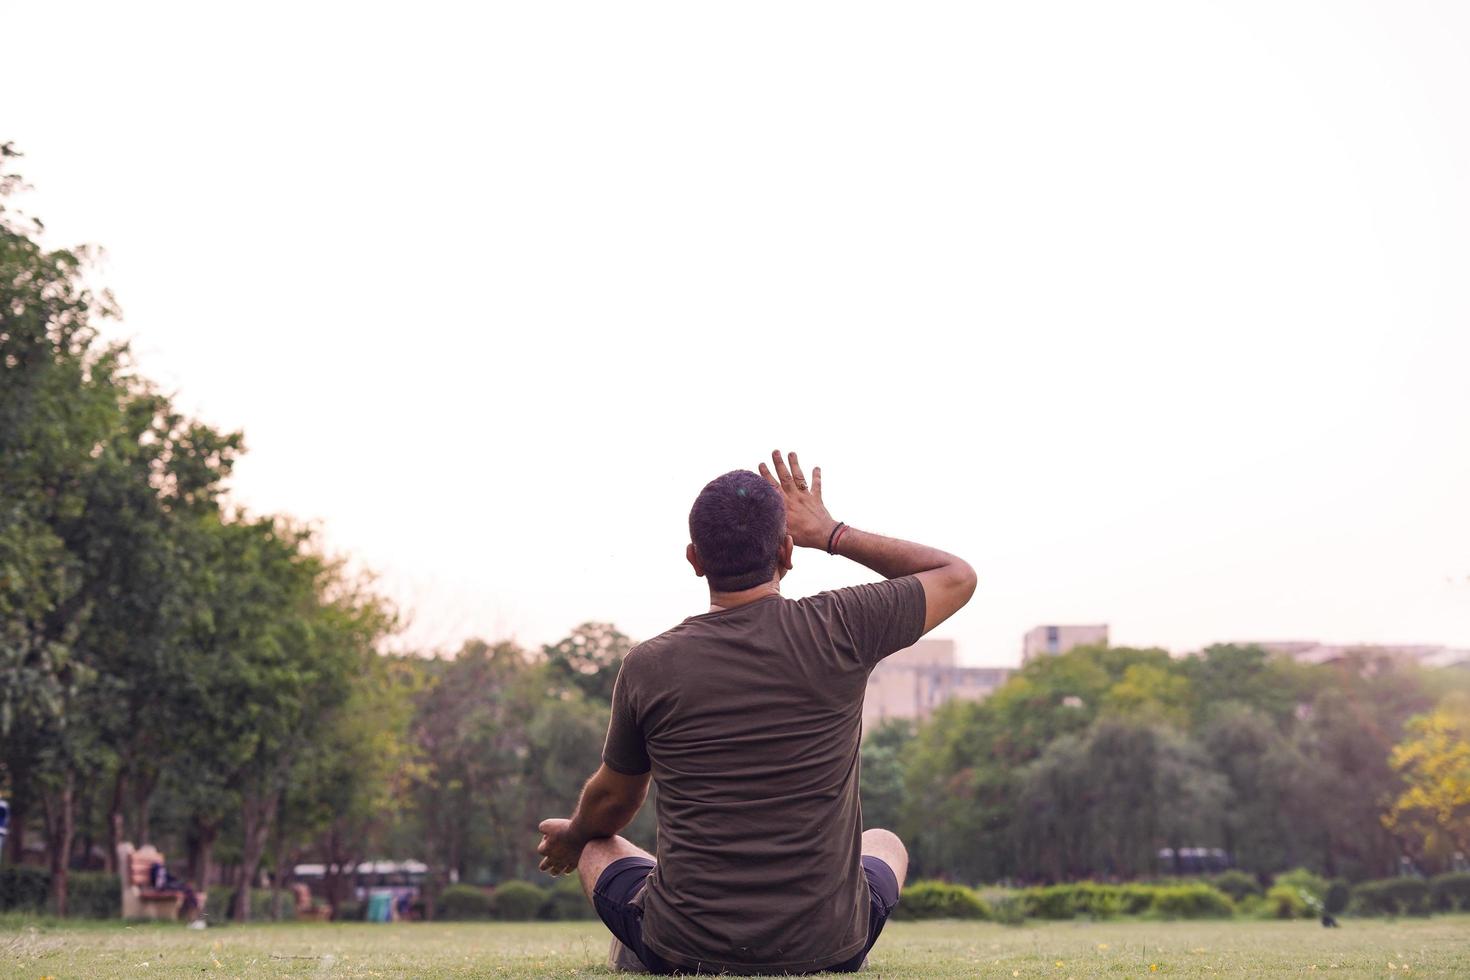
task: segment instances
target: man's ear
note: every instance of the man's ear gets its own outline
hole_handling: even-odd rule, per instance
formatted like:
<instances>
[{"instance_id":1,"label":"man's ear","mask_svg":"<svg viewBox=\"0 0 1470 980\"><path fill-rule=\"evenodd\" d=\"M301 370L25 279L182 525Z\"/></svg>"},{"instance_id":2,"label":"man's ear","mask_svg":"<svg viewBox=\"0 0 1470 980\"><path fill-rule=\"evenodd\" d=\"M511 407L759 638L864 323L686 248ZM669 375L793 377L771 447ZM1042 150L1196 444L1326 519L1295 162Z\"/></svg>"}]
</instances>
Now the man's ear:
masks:
<instances>
[{"instance_id":1,"label":"man's ear","mask_svg":"<svg viewBox=\"0 0 1470 980\"><path fill-rule=\"evenodd\" d=\"M794 540L790 534L786 534L780 550L779 563L779 573L783 578L785 573L793 568Z\"/></svg>"},{"instance_id":2,"label":"man's ear","mask_svg":"<svg viewBox=\"0 0 1470 980\"><path fill-rule=\"evenodd\" d=\"M695 545L691 541L686 548L686 558L697 577L705 577L705 571L699 558Z\"/></svg>"}]
</instances>

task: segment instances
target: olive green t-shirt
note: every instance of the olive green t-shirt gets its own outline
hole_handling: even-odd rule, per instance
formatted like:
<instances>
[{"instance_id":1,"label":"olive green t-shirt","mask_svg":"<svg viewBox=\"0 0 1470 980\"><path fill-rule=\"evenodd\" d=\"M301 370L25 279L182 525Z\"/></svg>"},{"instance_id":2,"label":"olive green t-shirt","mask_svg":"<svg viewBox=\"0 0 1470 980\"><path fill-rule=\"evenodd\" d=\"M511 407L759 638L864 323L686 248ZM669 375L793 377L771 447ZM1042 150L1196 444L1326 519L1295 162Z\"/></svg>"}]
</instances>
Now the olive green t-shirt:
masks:
<instances>
[{"instance_id":1,"label":"olive green t-shirt","mask_svg":"<svg viewBox=\"0 0 1470 980\"><path fill-rule=\"evenodd\" d=\"M912 576L828 592L796 601L775 596L728 610L695 616L634 648L623 662L615 688L603 761L626 775L651 771L657 786L657 866L643 892L643 937L648 946L675 965L707 972L812 971L853 957L867 941L869 899L860 859L859 751L863 700L868 674L882 658L914 643L922 633L926 604L921 583Z\"/></svg>"}]
</instances>

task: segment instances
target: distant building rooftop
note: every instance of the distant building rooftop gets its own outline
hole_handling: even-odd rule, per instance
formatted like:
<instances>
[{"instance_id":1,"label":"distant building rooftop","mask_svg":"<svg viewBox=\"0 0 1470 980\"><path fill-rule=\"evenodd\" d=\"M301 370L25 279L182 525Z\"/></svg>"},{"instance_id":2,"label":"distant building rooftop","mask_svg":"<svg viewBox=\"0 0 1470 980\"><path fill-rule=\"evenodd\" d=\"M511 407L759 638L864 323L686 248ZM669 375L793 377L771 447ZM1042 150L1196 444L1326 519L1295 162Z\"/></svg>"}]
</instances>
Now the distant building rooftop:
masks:
<instances>
[{"instance_id":1,"label":"distant building rooftop","mask_svg":"<svg viewBox=\"0 0 1470 980\"><path fill-rule=\"evenodd\" d=\"M914 645L885 658L870 674L863 709L864 729L869 730L877 724L888 719L923 720L942 704L954 699L981 700L1007 680L1013 671L1008 668L987 668L958 666L954 641L945 639L922 639Z\"/></svg>"},{"instance_id":2,"label":"distant building rooftop","mask_svg":"<svg viewBox=\"0 0 1470 980\"><path fill-rule=\"evenodd\" d=\"M1037 626L1026 633L1023 638L1022 663L1027 663L1036 657L1063 654L1078 646L1107 646L1109 642L1109 628L1107 624L1085 625L1049 625Z\"/></svg>"}]
</instances>

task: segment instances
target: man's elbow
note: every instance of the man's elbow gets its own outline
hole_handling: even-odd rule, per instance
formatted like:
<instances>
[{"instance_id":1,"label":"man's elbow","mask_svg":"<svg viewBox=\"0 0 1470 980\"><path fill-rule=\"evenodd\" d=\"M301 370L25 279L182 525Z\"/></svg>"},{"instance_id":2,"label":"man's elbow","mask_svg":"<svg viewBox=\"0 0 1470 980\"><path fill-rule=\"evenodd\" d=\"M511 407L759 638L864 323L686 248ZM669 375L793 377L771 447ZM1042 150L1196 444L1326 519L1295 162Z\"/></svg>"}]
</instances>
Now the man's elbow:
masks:
<instances>
[{"instance_id":1,"label":"man's elbow","mask_svg":"<svg viewBox=\"0 0 1470 980\"><path fill-rule=\"evenodd\" d=\"M961 559L956 559L954 572L955 580L954 586L956 594L959 598L959 605L963 606L971 599L978 585L978 578L973 566Z\"/></svg>"}]
</instances>

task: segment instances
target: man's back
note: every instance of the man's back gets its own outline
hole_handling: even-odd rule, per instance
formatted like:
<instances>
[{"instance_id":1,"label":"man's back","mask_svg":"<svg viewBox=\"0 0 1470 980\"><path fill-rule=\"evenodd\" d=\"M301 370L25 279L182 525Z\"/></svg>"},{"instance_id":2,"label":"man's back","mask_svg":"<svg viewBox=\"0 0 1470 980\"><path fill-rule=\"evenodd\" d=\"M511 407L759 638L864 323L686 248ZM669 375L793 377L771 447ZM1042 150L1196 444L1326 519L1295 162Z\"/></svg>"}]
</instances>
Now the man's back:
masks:
<instances>
[{"instance_id":1,"label":"man's back","mask_svg":"<svg viewBox=\"0 0 1470 980\"><path fill-rule=\"evenodd\" d=\"M658 787L658 865L643 896L645 940L653 950L676 964L708 970L764 968L796 972L836 963L862 951L868 934L867 889L859 862L861 827L858 760L863 696L869 671L883 657L914 642L923 632L926 598L918 579L905 577L792 601L776 596L691 618L630 652L619 676L604 759L612 769L631 774L650 770Z\"/></svg>"}]
</instances>

